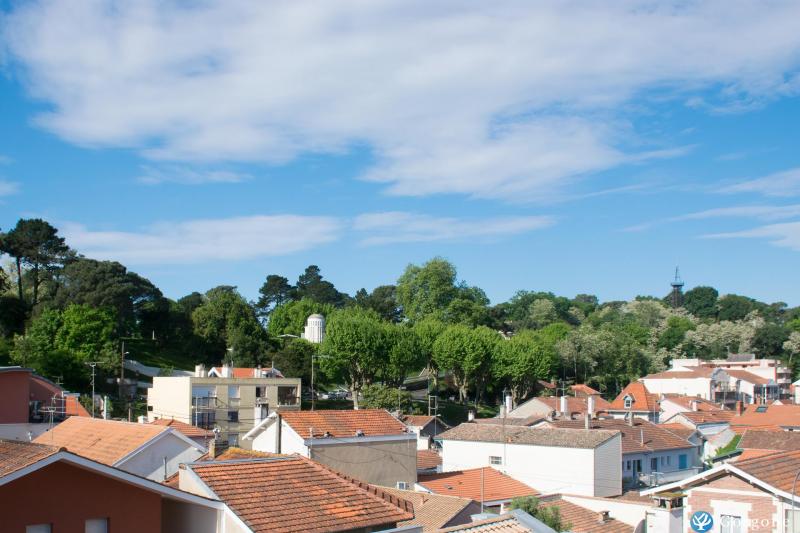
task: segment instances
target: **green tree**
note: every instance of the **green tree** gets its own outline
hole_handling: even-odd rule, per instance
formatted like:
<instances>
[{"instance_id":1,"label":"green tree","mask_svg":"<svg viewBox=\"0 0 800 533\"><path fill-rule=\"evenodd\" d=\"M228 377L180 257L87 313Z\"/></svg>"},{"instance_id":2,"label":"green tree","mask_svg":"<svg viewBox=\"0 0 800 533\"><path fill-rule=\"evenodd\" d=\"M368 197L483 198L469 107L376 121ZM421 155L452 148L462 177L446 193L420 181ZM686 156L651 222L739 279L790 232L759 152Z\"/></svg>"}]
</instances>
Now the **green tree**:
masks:
<instances>
[{"instance_id":1,"label":"green tree","mask_svg":"<svg viewBox=\"0 0 800 533\"><path fill-rule=\"evenodd\" d=\"M347 295L338 291L333 284L323 278L317 265L309 265L299 277L293 291L293 298L299 300L305 298L321 303L341 307L346 304L349 299Z\"/></svg>"},{"instance_id":2,"label":"green tree","mask_svg":"<svg viewBox=\"0 0 800 533\"><path fill-rule=\"evenodd\" d=\"M111 310L94 308L84 305L72 305L67 307L61 315L61 324L55 336L55 347L59 350L73 355L79 363L97 360L102 362L107 369L115 366L117 356L114 346L116 318Z\"/></svg>"},{"instance_id":3,"label":"green tree","mask_svg":"<svg viewBox=\"0 0 800 533\"><path fill-rule=\"evenodd\" d=\"M784 342L789 339L789 330L782 325L771 323L766 323L756 331L752 344L753 350L760 358L777 357L782 354Z\"/></svg>"},{"instance_id":4,"label":"green tree","mask_svg":"<svg viewBox=\"0 0 800 533\"><path fill-rule=\"evenodd\" d=\"M264 283L259 290L260 297L256 305L256 308L262 316L268 316L273 308L291 300L294 288L285 277L277 275L268 275Z\"/></svg>"},{"instance_id":5,"label":"green tree","mask_svg":"<svg viewBox=\"0 0 800 533\"><path fill-rule=\"evenodd\" d=\"M717 290L712 287L704 286L698 286L686 292L684 296L684 306L686 310L697 318L706 319L711 319L716 318L718 310L717 307L717 302L719 294Z\"/></svg>"},{"instance_id":6,"label":"green tree","mask_svg":"<svg viewBox=\"0 0 800 533\"><path fill-rule=\"evenodd\" d=\"M371 384L363 387L361 392L362 396L360 407L371 409L385 409L391 411L398 411L402 413L411 413L413 409L412 397L409 392L379 384Z\"/></svg>"},{"instance_id":7,"label":"green tree","mask_svg":"<svg viewBox=\"0 0 800 533\"><path fill-rule=\"evenodd\" d=\"M514 335L511 339L498 343L494 369L495 377L507 381L515 403L533 392L535 383L539 380L548 380L556 373L558 361L556 352L550 345L535 332L530 330L523 330Z\"/></svg>"},{"instance_id":8,"label":"green tree","mask_svg":"<svg viewBox=\"0 0 800 533\"><path fill-rule=\"evenodd\" d=\"M405 325L397 325L387 324L385 326L390 346L383 376L384 383L391 386L400 386L410 371L422 369L426 362L423 358L423 351L421 347L421 342L415 330Z\"/></svg>"},{"instance_id":9,"label":"green tree","mask_svg":"<svg viewBox=\"0 0 800 533\"><path fill-rule=\"evenodd\" d=\"M14 228L4 235L0 241L1 251L8 254L15 260L17 272L18 298L22 301L24 297L23 288L23 265L31 270L32 292L31 306L35 306L38 302L39 288L43 278L43 274L60 266L70 257L70 250L64 239L58 235L58 230L42 219L20 219Z\"/></svg>"},{"instance_id":10,"label":"green tree","mask_svg":"<svg viewBox=\"0 0 800 533\"><path fill-rule=\"evenodd\" d=\"M433 391L438 391L438 368L434 356L434 345L439 336L446 328L445 324L440 321L433 319L425 319L414 324L413 327L419 341L420 357L433 380Z\"/></svg>"},{"instance_id":11,"label":"green tree","mask_svg":"<svg viewBox=\"0 0 800 533\"><path fill-rule=\"evenodd\" d=\"M546 507L542 506L537 498L532 496L515 498L510 502L510 510L518 509L523 511L542 522L557 532L568 531L572 529L572 524L563 521L560 515L560 509L556 506Z\"/></svg>"},{"instance_id":12,"label":"green tree","mask_svg":"<svg viewBox=\"0 0 800 533\"><path fill-rule=\"evenodd\" d=\"M317 349L316 345L303 339L288 339L280 349L272 355L272 361L275 367L281 371L284 376L291 377L301 378L304 384L310 384L311 380L311 372L312 358L315 356Z\"/></svg>"},{"instance_id":13,"label":"green tree","mask_svg":"<svg viewBox=\"0 0 800 533\"><path fill-rule=\"evenodd\" d=\"M354 298L355 304L365 309L370 309L374 311L384 320L392 322L399 322L402 317L402 311L398 303L396 293L396 286L392 285L384 285L376 287L370 294L363 288L358 291Z\"/></svg>"},{"instance_id":14,"label":"green tree","mask_svg":"<svg viewBox=\"0 0 800 533\"><path fill-rule=\"evenodd\" d=\"M496 332L484 327L472 328L462 325L453 325L444 330L434 343L434 360L438 368L452 372L453 380L459 394L459 400L465 403L469 388L474 386L476 405L480 400L485 386L491 375L492 359L500 338Z\"/></svg>"},{"instance_id":15,"label":"green tree","mask_svg":"<svg viewBox=\"0 0 800 533\"><path fill-rule=\"evenodd\" d=\"M278 306L272 310L267 327L268 332L271 336L276 337L283 335L291 335L300 336L303 331L308 317L313 314L320 314L327 317L334 311L334 307L330 304L323 303L307 298L289 302Z\"/></svg>"},{"instance_id":16,"label":"green tree","mask_svg":"<svg viewBox=\"0 0 800 533\"><path fill-rule=\"evenodd\" d=\"M382 364L388 357L390 345L386 329L375 313L355 307L349 307L332 313L327 322L325 339L319 351L326 356L321 359L320 367L330 379L343 379L352 393L354 404L358 408L358 393L364 386L373 382Z\"/></svg>"},{"instance_id":17,"label":"green tree","mask_svg":"<svg viewBox=\"0 0 800 533\"><path fill-rule=\"evenodd\" d=\"M754 299L734 294L729 294L722 297L718 300L718 309L719 307L718 317L720 321L732 321L743 320L749 313L755 309L756 303Z\"/></svg>"},{"instance_id":18,"label":"green tree","mask_svg":"<svg viewBox=\"0 0 800 533\"><path fill-rule=\"evenodd\" d=\"M421 266L410 264L398 280L397 287L397 299L403 310L405 317L414 322L429 318L442 319L445 311L449 305L455 298L458 292L456 284L456 269L451 263L438 257L430 260Z\"/></svg>"}]
</instances>

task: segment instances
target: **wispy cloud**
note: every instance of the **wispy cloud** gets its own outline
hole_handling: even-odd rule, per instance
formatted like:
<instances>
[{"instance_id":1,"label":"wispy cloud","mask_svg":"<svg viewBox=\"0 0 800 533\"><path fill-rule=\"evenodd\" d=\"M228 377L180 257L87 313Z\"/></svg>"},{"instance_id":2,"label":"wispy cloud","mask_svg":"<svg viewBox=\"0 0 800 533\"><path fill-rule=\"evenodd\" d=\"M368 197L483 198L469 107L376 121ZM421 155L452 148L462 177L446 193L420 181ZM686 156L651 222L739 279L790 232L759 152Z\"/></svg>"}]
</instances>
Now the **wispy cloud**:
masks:
<instances>
[{"instance_id":1,"label":"wispy cloud","mask_svg":"<svg viewBox=\"0 0 800 533\"><path fill-rule=\"evenodd\" d=\"M377 245L395 243L446 241L461 241L479 238L498 237L521 234L551 226L556 221L550 216L518 216L471 219L448 217L438 217L406 212L382 212L359 215L354 222L354 230L366 234L359 242L363 245Z\"/></svg>"},{"instance_id":2,"label":"wispy cloud","mask_svg":"<svg viewBox=\"0 0 800 533\"><path fill-rule=\"evenodd\" d=\"M508 200L543 200L559 195L578 178L638 160L658 142L625 141L636 132L618 110L653 87L668 98L690 99L692 92L706 91L698 106L735 107L790 93L798 78L790 76L800 59L800 4L745 1L720 9L720 3L651 2L647 0L597 4L512 1L497 5L446 0L434 4L426 1L253 2L165 2L143 0L109 5L102 1L78 3L44 1L14 4L1 31L10 59L21 67L31 94L49 105L36 122L65 139L82 145L135 147L150 158L186 162L252 161L284 162L306 153L340 153L355 145L368 147L377 158L363 178L385 183L392 195L456 194ZM723 89L709 97L707 90Z\"/></svg>"},{"instance_id":3,"label":"wispy cloud","mask_svg":"<svg viewBox=\"0 0 800 533\"><path fill-rule=\"evenodd\" d=\"M192 220L173 223L161 222L137 232L92 230L82 225L72 223L62 225L62 231L69 245L79 250L86 256L98 259L115 260L127 264L197 263L211 261L231 261L292 254L336 240L340 236L342 225L336 218L316 216L279 215L264 215L221 219Z\"/></svg>"},{"instance_id":4,"label":"wispy cloud","mask_svg":"<svg viewBox=\"0 0 800 533\"><path fill-rule=\"evenodd\" d=\"M0 197L9 196L18 193L20 188L19 183L0 179Z\"/></svg>"},{"instance_id":5,"label":"wispy cloud","mask_svg":"<svg viewBox=\"0 0 800 533\"><path fill-rule=\"evenodd\" d=\"M768 240L774 245L789 248L793 250L800 251L800 222L791 222L787 223L767 225L742 231L702 235L703 238L716 239L751 238L763 238Z\"/></svg>"},{"instance_id":6,"label":"wispy cloud","mask_svg":"<svg viewBox=\"0 0 800 533\"><path fill-rule=\"evenodd\" d=\"M783 220L800 216L800 204L779 206L771 205L752 205L727 207L710 209L644 223L627 227L623 231L632 232L643 231L658 225L684 221L720 218L749 218L766 221Z\"/></svg>"},{"instance_id":7,"label":"wispy cloud","mask_svg":"<svg viewBox=\"0 0 800 533\"><path fill-rule=\"evenodd\" d=\"M718 192L725 193L758 193L766 196L781 197L787 197L800 196L800 167L797 167L758 178L737 183L721 187Z\"/></svg>"},{"instance_id":8,"label":"wispy cloud","mask_svg":"<svg viewBox=\"0 0 800 533\"><path fill-rule=\"evenodd\" d=\"M237 183L250 180L252 176L248 174L235 172L227 170L211 169L198 169L176 166L142 166L142 173L137 179L139 182L150 185L155 185L163 183L173 183L191 185L196 185L212 183Z\"/></svg>"}]
</instances>

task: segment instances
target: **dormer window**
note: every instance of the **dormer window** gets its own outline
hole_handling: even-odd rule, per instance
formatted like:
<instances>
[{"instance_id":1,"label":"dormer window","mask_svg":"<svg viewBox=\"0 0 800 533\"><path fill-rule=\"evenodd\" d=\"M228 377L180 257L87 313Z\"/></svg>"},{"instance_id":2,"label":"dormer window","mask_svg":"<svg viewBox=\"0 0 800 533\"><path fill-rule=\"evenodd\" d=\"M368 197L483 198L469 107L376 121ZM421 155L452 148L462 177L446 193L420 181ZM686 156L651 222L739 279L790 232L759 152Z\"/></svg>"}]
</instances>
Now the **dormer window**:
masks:
<instances>
[{"instance_id":1,"label":"dormer window","mask_svg":"<svg viewBox=\"0 0 800 533\"><path fill-rule=\"evenodd\" d=\"M632 406L633 400L632 396L628 395L627 394L624 398L624 408L629 410Z\"/></svg>"}]
</instances>

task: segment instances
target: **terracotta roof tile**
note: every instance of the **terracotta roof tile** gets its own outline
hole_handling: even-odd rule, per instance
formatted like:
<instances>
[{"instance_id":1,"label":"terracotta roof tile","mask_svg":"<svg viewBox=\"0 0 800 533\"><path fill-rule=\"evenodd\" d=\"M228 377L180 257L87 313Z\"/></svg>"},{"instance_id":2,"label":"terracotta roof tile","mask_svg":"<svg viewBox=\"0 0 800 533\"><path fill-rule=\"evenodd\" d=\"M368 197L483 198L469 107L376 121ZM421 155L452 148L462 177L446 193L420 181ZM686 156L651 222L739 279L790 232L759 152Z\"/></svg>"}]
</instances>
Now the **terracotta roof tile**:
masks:
<instances>
[{"instance_id":1,"label":"terracotta roof tile","mask_svg":"<svg viewBox=\"0 0 800 533\"><path fill-rule=\"evenodd\" d=\"M600 395L600 392L584 384L577 384L569 386L575 396L582 395Z\"/></svg>"},{"instance_id":2,"label":"terracotta roof tile","mask_svg":"<svg viewBox=\"0 0 800 533\"><path fill-rule=\"evenodd\" d=\"M409 426L424 427L435 420L441 429L448 429L451 427L440 419L442 418L425 415L401 415L400 420L405 424Z\"/></svg>"},{"instance_id":3,"label":"terracotta roof tile","mask_svg":"<svg viewBox=\"0 0 800 533\"><path fill-rule=\"evenodd\" d=\"M417 469L420 470L432 469L442 465L442 457L436 452L432 450L417 450Z\"/></svg>"},{"instance_id":4,"label":"terracotta roof tile","mask_svg":"<svg viewBox=\"0 0 800 533\"><path fill-rule=\"evenodd\" d=\"M704 378L710 378L715 370L714 368L702 367L685 367L679 370L669 370L662 372L650 374L643 377L640 379L651 379L655 380L660 379L681 379Z\"/></svg>"},{"instance_id":5,"label":"terracotta roof tile","mask_svg":"<svg viewBox=\"0 0 800 533\"><path fill-rule=\"evenodd\" d=\"M437 494L455 496L471 499L477 501L481 501L481 486L483 483L483 501L488 502L502 500L508 500L516 497L538 495L538 491L491 467L482 467L473 469L418 476L418 484Z\"/></svg>"},{"instance_id":6,"label":"terracotta roof tile","mask_svg":"<svg viewBox=\"0 0 800 533\"><path fill-rule=\"evenodd\" d=\"M467 524L444 529L440 530L439 533L514 533L528 533L532 530L527 526L519 521L511 514L503 514L495 518L491 518Z\"/></svg>"},{"instance_id":7,"label":"terracotta roof tile","mask_svg":"<svg viewBox=\"0 0 800 533\"><path fill-rule=\"evenodd\" d=\"M467 423L463 423L458 426L439 435L438 439L447 440L476 441L481 442L504 442L512 444L523 444L543 446L578 448L594 448L614 437L618 431L589 430L568 428L535 428L520 426L507 426Z\"/></svg>"},{"instance_id":8,"label":"terracotta roof tile","mask_svg":"<svg viewBox=\"0 0 800 533\"><path fill-rule=\"evenodd\" d=\"M470 423L492 425L502 425L530 426L547 419L543 416L533 415L525 418L513 417L507 417L503 418L499 417L487 418L476 418Z\"/></svg>"},{"instance_id":9,"label":"terracotta roof tile","mask_svg":"<svg viewBox=\"0 0 800 533\"><path fill-rule=\"evenodd\" d=\"M169 431L166 427L147 424L141 424L82 417L71 417L35 439L36 443L63 447L71 452L107 465L113 466L119 460L146 443L164 431Z\"/></svg>"},{"instance_id":10,"label":"terracotta roof tile","mask_svg":"<svg viewBox=\"0 0 800 533\"><path fill-rule=\"evenodd\" d=\"M735 414L733 411L723 410L725 411L715 411L687 411L679 413L676 415L684 418L695 425L710 423L722 423L729 422L734 418Z\"/></svg>"},{"instance_id":11,"label":"terracotta roof tile","mask_svg":"<svg viewBox=\"0 0 800 533\"><path fill-rule=\"evenodd\" d=\"M765 378L745 370L724 369L725 372L730 376L737 379L760 385L765 385L769 384L771 380Z\"/></svg>"},{"instance_id":12,"label":"terracotta roof tile","mask_svg":"<svg viewBox=\"0 0 800 533\"><path fill-rule=\"evenodd\" d=\"M800 450L800 433L792 431L777 431L753 429L747 429L743 434L738 444L738 448L745 449L753 449L779 451L787 451Z\"/></svg>"},{"instance_id":13,"label":"terracotta roof tile","mask_svg":"<svg viewBox=\"0 0 800 533\"><path fill-rule=\"evenodd\" d=\"M187 437L192 438L213 438L214 432L201 428L173 419L160 418L150 423L154 425L169 427L178 431Z\"/></svg>"},{"instance_id":14,"label":"terracotta roof tile","mask_svg":"<svg viewBox=\"0 0 800 533\"><path fill-rule=\"evenodd\" d=\"M260 377L262 376L256 376L256 368L248 367L231 367L231 377L240 379ZM262 374L266 373L275 372L280 378L283 375L276 369L265 367L261 368ZM218 374L222 375L222 367L212 367Z\"/></svg>"},{"instance_id":15,"label":"terracotta roof tile","mask_svg":"<svg viewBox=\"0 0 800 533\"><path fill-rule=\"evenodd\" d=\"M235 447L230 447L214 458L208 460L224 461L228 460L251 459L277 457L288 457L291 455L284 454L280 454L251 450Z\"/></svg>"},{"instance_id":16,"label":"terracotta roof tile","mask_svg":"<svg viewBox=\"0 0 800 533\"><path fill-rule=\"evenodd\" d=\"M414 515L413 519L399 523L398 527L417 525L423 527L423 531L428 532L436 531L449 525L454 518L468 507L477 507L476 511L479 512L480 508L472 499L458 497L396 489L385 488L384 491L407 501L413 505ZM469 522L469 515L465 520Z\"/></svg>"},{"instance_id":17,"label":"terracotta roof tile","mask_svg":"<svg viewBox=\"0 0 800 533\"><path fill-rule=\"evenodd\" d=\"M586 396L580 397L575 397L567 396L567 409L570 414L583 414L588 412L588 399ZM550 397L536 397L535 399L548 406L551 410L560 412L561 408L561 398L552 396ZM600 396L595 396L595 412L604 412L612 405Z\"/></svg>"},{"instance_id":18,"label":"terracotta roof tile","mask_svg":"<svg viewBox=\"0 0 800 533\"><path fill-rule=\"evenodd\" d=\"M776 450L754 449L745 449L739 456L734 458L734 461L743 461L776 453Z\"/></svg>"},{"instance_id":19,"label":"terracotta roof tile","mask_svg":"<svg viewBox=\"0 0 800 533\"><path fill-rule=\"evenodd\" d=\"M800 450L794 450L794 451L774 453L760 457L744 460L737 460L734 464L734 466L780 490L791 492L793 483L795 476L800 468Z\"/></svg>"},{"instance_id":20,"label":"terracotta roof tile","mask_svg":"<svg viewBox=\"0 0 800 533\"><path fill-rule=\"evenodd\" d=\"M688 411L716 411L721 411L725 409L722 406L709 400L692 396L673 394L664 394L662 400L663 401L669 401L684 408Z\"/></svg>"},{"instance_id":21,"label":"terracotta roof tile","mask_svg":"<svg viewBox=\"0 0 800 533\"><path fill-rule=\"evenodd\" d=\"M294 456L219 462L213 461L186 465L255 532L331 532L390 525L413 518L413 508L411 504L374 487L348 478L306 458Z\"/></svg>"},{"instance_id":22,"label":"terracotta roof tile","mask_svg":"<svg viewBox=\"0 0 800 533\"><path fill-rule=\"evenodd\" d=\"M40 444L16 441L4 440L0 440L0 478L33 464L62 450L62 448Z\"/></svg>"},{"instance_id":23,"label":"terracotta roof tile","mask_svg":"<svg viewBox=\"0 0 800 533\"><path fill-rule=\"evenodd\" d=\"M733 416L730 421L731 429L740 432L750 428L772 429L779 430L786 427L800 427L800 405L761 405L754 404L748 405L742 415Z\"/></svg>"},{"instance_id":24,"label":"terracotta roof tile","mask_svg":"<svg viewBox=\"0 0 800 533\"><path fill-rule=\"evenodd\" d=\"M617 431L622 433L622 453L643 452L649 452L670 449L678 449L695 447L684 438L670 431L650 422L636 418L632 427L627 421L616 419L602 419L592 420L590 431L609 430ZM553 427L564 428L584 428L585 421L565 421L549 422Z\"/></svg>"},{"instance_id":25,"label":"terracotta roof tile","mask_svg":"<svg viewBox=\"0 0 800 533\"><path fill-rule=\"evenodd\" d=\"M623 390L611 404L609 410L622 411L653 412L659 412L658 400L658 396L650 392L642 382L637 381L629 384ZM624 399L627 395L631 396L633 400L631 408L625 408Z\"/></svg>"},{"instance_id":26,"label":"terracotta roof tile","mask_svg":"<svg viewBox=\"0 0 800 533\"><path fill-rule=\"evenodd\" d=\"M610 518L601 523L599 519L599 513L573 503L567 501L561 498L544 501L540 501L540 507L557 507L563 524L568 525L569 532L578 533L633 533L634 529L633 527L618 520Z\"/></svg>"},{"instance_id":27,"label":"terracotta roof tile","mask_svg":"<svg viewBox=\"0 0 800 533\"><path fill-rule=\"evenodd\" d=\"M665 424L658 424L658 427L669 431L675 434L684 439L688 439L695 434L696 430L683 425L679 423L667 423Z\"/></svg>"},{"instance_id":28,"label":"terracotta roof tile","mask_svg":"<svg viewBox=\"0 0 800 533\"><path fill-rule=\"evenodd\" d=\"M64 400L65 416L72 416L91 417L91 414L87 410L78 400L77 396L68 395L64 397L65 401Z\"/></svg>"},{"instance_id":29,"label":"terracotta roof tile","mask_svg":"<svg viewBox=\"0 0 800 533\"><path fill-rule=\"evenodd\" d=\"M309 438L309 428L313 428L314 437L322 437L327 431L332 437L341 438L347 438L356 436L356 431L360 430L367 436L401 435L407 433L407 427L384 409L363 409L361 410L328 410L306 411L281 411L280 414L283 420L299 435L303 438Z\"/></svg>"}]
</instances>

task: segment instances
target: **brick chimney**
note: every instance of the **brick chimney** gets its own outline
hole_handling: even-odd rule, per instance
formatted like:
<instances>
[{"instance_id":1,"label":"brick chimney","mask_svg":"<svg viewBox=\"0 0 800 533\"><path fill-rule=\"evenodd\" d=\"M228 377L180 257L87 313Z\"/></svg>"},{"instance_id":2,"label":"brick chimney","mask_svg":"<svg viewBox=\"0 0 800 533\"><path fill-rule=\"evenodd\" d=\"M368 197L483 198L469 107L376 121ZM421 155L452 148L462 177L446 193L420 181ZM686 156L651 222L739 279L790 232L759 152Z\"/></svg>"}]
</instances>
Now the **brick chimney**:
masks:
<instances>
[{"instance_id":1,"label":"brick chimney","mask_svg":"<svg viewBox=\"0 0 800 533\"><path fill-rule=\"evenodd\" d=\"M698 411L698 404L699 404L698 400L690 400L691 410L695 412Z\"/></svg>"},{"instance_id":2,"label":"brick chimney","mask_svg":"<svg viewBox=\"0 0 800 533\"><path fill-rule=\"evenodd\" d=\"M599 511L597 514L597 520L599 524L605 524L609 519L609 511Z\"/></svg>"},{"instance_id":3,"label":"brick chimney","mask_svg":"<svg viewBox=\"0 0 800 533\"><path fill-rule=\"evenodd\" d=\"M567 418L569 413L568 412L568 401L566 396L561 396L560 399L560 408L559 406L560 413L563 417Z\"/></svg>"},{"instance_id":4,"label":"brick chimney","mask_svg":"<svg viewBox=\"0 0 800 533\"><path fill-rule=\"evenodd\" d=\"M587 399L587 412L590 418L595 418L596 402L595 395L589 395Z\"/></svg>"},{"instance_id":5,"label":"brick chimney","mask_svg":"<svg viewBox=\"0 0 800 533\"><path fill-rule=\"evenodd\" d=\"M744 407L743 402L740 400L736 402L735 409L737 415L742 415L744 411Z\"/></svg>"}]
</instances>

